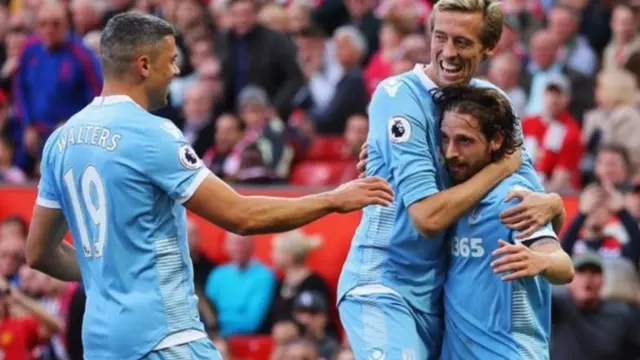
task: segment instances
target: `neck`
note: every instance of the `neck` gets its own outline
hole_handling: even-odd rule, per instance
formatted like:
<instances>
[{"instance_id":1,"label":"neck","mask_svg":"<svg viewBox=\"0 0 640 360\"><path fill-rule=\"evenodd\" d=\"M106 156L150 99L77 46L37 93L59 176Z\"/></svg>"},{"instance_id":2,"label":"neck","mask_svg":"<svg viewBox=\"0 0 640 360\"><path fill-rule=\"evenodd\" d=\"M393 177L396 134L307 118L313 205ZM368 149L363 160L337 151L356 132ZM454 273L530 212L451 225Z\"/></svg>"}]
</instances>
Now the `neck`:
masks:
<instances>
[{"instance_id":1,"label":"neck","mask_svg":"<svg viewBox=\"0 0 640 360\"><path fill-rule=\"evenodd\" d=\"M124 81L118 81L110 79L105 81L101 95L103 97L117 95L124 95L129 97L142 108L148 111L149 109L149 101L148 97L142 87L138 85L133 85Z\"/></svg>"},{"instance_id":2,"label":"neck","mask_svg":"<svg viewBox=\"0 0 640 360\"><path fill-rule=\"evenodd\" d=\"M432 62L427 65L426 65L424 70L426 74L430 79L432 81L439 87L440 87L440 85L437 76L436 71L434 67L435 66Z\"/></svg>"}]
</instances>

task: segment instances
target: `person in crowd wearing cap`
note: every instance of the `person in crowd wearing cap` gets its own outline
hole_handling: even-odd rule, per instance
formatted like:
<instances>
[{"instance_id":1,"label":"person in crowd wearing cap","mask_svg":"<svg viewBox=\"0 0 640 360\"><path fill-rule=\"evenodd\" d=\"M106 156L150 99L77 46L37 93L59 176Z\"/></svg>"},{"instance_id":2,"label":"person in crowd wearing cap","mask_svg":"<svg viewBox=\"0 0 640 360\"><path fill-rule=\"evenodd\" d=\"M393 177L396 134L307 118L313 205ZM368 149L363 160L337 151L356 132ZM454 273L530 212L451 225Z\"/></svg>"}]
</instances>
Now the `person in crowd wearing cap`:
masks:
<instances>
[{"instance_id":1,"label":"person in crowd wearing cap","mask_svg":"<svg viewBox=\"0 0 640 360\"><path fill-rule=\"evenodd\" d=\"M567 109L571 96L571 86L568 78L560 74L554 74L547 77L543 98L544 107L541 114L528 116L523 119L522 126L526 149L530 155L547 191L558 192L576 191L580 189L580 163L583 150L579 125Z\"/></svg>"},{"instance_id":2,"label":"person in crowd wearing cap","mask_svg":"<svg viewBox=\"0 0 640 360\"><path fill-rule=\"evenodd\" d=\"M208 277L204 291L208 299L213 303L218 314L219 333L224 337L234 335L258 333L266 317L275 287L276 281L274 273L254 257L254 245L253 238L240 236L232 233L228 233L225 242L227 252L231 260L228 264L221 265L214 269Z\"/></svg>"},{"instance_id":3,"label":"person in crowd wearing cap","mask_svg":"<svg viewBox=\"0 0 640 360\"><path fill-rule=\"evenodd\" d=\"M604 360L636 360L640 349L640 312L638 307L628 303L603 300L601 293L603 286L603 266L601 258L597 253L587 252L574 255L573 260L575 271L574 279L566 289L557 289L552 296L551 339L550 360L589 360L593 359Z\"/></svg>"},{"instance_id":4,"label":"person in crowd wearing cap","mask_svg":"<svg viewBox=\"0 0 640 360\"><path fill-rule=\"evenodd\" d=\"M340 347L338 340L326 332L327 326L329 319L328 304L324 295L314 291L304 291L297 296L294 303L294 319L304 327L304 337L314 342L318 348L319 353L321 358L330 360Z\"/></svg>"},{"instance_id":5,"label":"person in crowd wearing cap","mask_svg":"<svg viewBox=\"0 0 640 360\"><path fill-rule=\"evenodd\" d=\"M240 142L234 146L233 150L226 160L225 170L232 178L237 178L245 152L257 148L261 159L257 159L261 170L250 177L270 178L274 180L287 178L289 173L294 154L293 148L286 142L284 125L280 119L275 113L268 96L264 89L255 85L249 85L243 89L238 98L239 114L245 125L244 135ZM241 179L247 180L248 174ZM257 165L250 161L253 167ZM245 164L246 169L249 164Z\"/></svg>"},{"instance_id":6,"label":"person in crowd wearing cap","mask_svg":"<svg viewBox=\"0 0 640 360\"><path fill-rule=\"evenodd\" d=\"M589 251L596 252L607 259L625 259L637 268L640 260L640 229L636 220L625 206L624 195L612 185L604 185L592 184L583 191L580 197L578 212L565 231L562 242L562 246L568 254L574 254ZM612 215L618 218L624 230L623 234L617 236L607 229ZM624 235L626 241L621 240Z\"/></svg>"},{"instance_id":7,"label":"person in crowd wearing cap","mask_svg":"<svg viewBox=\"0 0 640 360\"><path fill-rule=\"evenodd\" d=\"M444 287L444 310L445 328L442 352L442 359L518 359L522 358L545 359L549 344L549 325L551 284L563 284L571 281L573 270L569 256L562 250L550 222L531 235L509 229L500 220L500 214L513 209L519 202L508 194L517 189L533 190L533 185L521 175L512 174L501 182L482 199L477 206L460 218L453 230L449 248L448 271ZM517 125L516 117L506 96L494 89L452 87L443 89L436 97L438 104L443 110L440 120L441 152L450 176L455 184L467 181L485 167L516 151L523 143L516 137Z\"/></svg>"},{"instance_id":8,"label":"person in crowd wearing cap","mask_svg":"<svg viewBox=\"0 0 640 360\"><path fill-rule=\"evenodd\" d=\"M319 236L305 234L301 229L277 235L273 238L273 249L272 258L274 266L285 274L278 284L276 294L270 310L270 325L279 320L293 316L293 302L299 294L306 291L314 291L328 303L330 299L330 289L326 282L316 273L307 266L307 261L309 254L320 246L322 242Z\"/></svg>"}]
</instances>

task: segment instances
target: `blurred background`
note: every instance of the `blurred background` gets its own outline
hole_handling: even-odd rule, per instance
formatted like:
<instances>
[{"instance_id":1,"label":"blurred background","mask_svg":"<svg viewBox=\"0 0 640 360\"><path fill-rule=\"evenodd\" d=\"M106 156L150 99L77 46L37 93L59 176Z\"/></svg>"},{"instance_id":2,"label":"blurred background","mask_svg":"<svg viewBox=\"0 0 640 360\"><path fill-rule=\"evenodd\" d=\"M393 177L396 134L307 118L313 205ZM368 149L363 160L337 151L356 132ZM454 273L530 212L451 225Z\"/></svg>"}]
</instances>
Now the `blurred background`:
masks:
<instances>
[{"instance_id":1,"label":"blurred background","mask_svg":"<svg viewBox=\"0 0 640 360\"><path fill-rule=\"evenodd\" d=\"M175 122L211 170L246 194L301 195L356 178L355 161L368 132L367 106L371 93L382 79L412 69L416 63L429 63L428 20L433 4L430 0L85 0L74 1L0 0L0 276L0 322L0 358L7 360L81 359L82 347L80 333L85 296L81 285L61 283L23 265L26 231L35 196L42 145L51 132L101 92L99 53L100 28L114 15L126 11L150 13L170 21L177 27L181 75L171 82L169 105L156 113ZM640 360L640 289L638 277L640 251L640 1L578 0L503 0L506 21L495 57L485 62L476 76L488 79L505 91L521 116L526 147L547 189L563 195L568 215L561 243L574 258L577 274L570 286L555 289L553 299L551 359ZM203 323L226 358L243 360L353 359L335 311L335 284L360 214L333 215L301 229L276 236L241 237L228 234L196 217L190 217L189 236Z\"/></svg>"}]
</instances>

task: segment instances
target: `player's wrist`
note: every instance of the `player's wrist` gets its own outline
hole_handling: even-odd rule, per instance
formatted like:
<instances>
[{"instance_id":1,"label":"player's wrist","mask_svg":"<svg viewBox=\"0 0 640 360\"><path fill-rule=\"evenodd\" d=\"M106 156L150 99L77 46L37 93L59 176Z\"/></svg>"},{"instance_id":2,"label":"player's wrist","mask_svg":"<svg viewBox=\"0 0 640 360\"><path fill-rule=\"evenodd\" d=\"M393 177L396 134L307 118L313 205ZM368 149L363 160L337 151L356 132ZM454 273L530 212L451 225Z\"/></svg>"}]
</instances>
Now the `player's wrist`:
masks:
<instances>
[{"instance_id":1,"label":"player's wrist","mask_svg":"<svg viewBox=\"0 0 640 360\"><path fill-rule=\"evenodd\" d=\"M340 209L339 202L339 195L334 191L325 193L319 194L317 199L320 203L322 208L327 210L329 212L336 212Z\"/></svg>"}]
</instances>

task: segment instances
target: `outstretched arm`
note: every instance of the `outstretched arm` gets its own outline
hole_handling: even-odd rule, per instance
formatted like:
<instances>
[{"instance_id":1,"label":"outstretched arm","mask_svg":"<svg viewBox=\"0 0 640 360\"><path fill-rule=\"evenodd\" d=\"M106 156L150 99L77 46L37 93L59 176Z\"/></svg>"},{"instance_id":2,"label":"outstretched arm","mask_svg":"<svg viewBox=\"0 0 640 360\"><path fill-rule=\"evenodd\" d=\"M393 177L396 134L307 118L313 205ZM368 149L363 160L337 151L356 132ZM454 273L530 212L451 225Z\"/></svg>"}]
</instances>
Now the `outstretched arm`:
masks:
<instances>
[{"instance_id":1,"label":"outstretched arm","mask_svg":"<svg viewBox=\"0 0 640 360\"><path fill-rule=\"evenodd\" d=\"M389 205L393 200L393 194L388 184L380 178L359 179L345 184L332 191L298 198L281 198L261 196L243 196L234 191L231 187L210 173L197 189L193 195L185 204L188 209L226 230L242 235L288 231L309 223L333 212L348 212L360 209L369 205Z\"/></svg>"}]
</instances>

